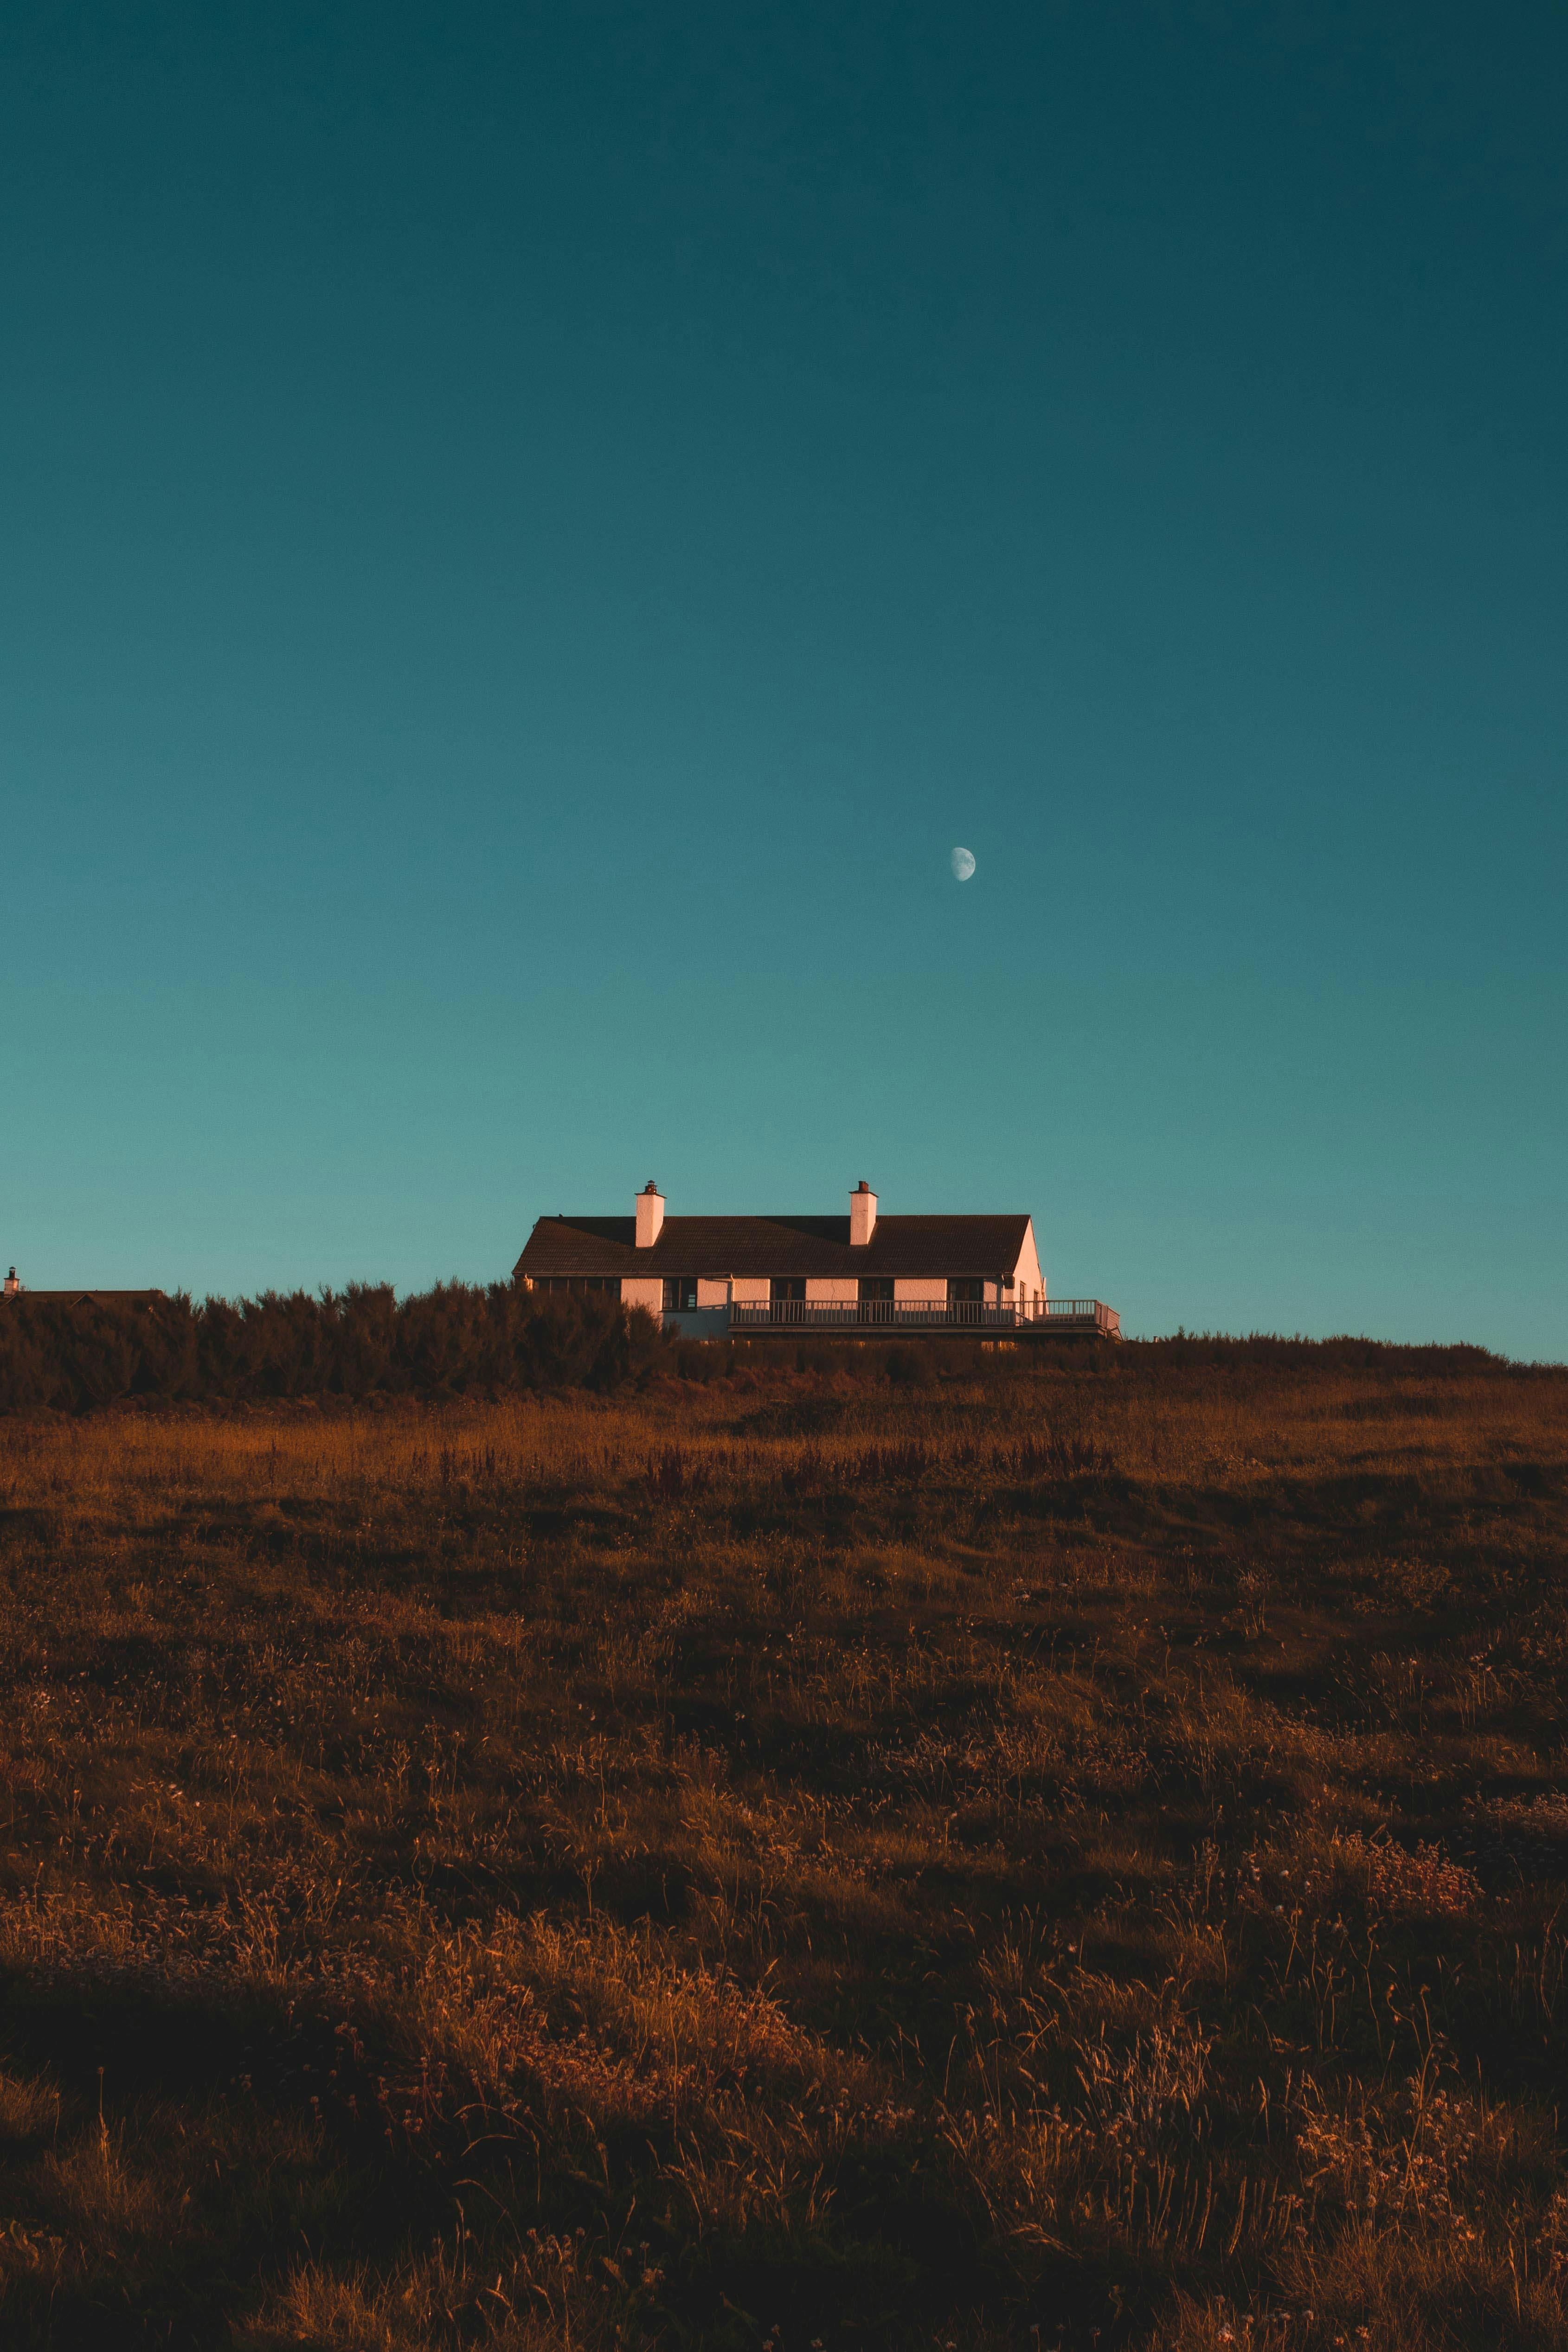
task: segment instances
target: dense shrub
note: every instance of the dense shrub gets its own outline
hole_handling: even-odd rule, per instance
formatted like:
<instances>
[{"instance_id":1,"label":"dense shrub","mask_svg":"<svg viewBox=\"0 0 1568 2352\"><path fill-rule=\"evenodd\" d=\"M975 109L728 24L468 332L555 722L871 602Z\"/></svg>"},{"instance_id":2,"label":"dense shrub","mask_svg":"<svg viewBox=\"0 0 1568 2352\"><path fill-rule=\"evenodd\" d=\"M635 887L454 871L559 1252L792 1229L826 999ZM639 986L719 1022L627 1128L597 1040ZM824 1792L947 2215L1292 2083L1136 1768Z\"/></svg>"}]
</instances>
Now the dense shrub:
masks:
<instances>
[{"instance_id":1,"label":"dense shrub","mask_svg":"<svg viewBox=\"0 0 1568 2352\"><path fill-rule=\"evenodd\" d=\"M598 1297L540 1297L510 1285L470 1286L454 1283L398 1301L390 1286L351 1286L341 1293L268 1293L255 1299L195 1301L184 1295L122 1305L68 1305L18 1297L0 1307L0 1412L50 1408L76 1412L132 1398L230 1402L327 1395L488 1393L574 1387L607 1391L662 1362L668 1345L649 1316Z\"/></svg>"},{"instance_id":2,"label":"dense shrub","mask_svg":"<svg viewBox=\"0 0 1568 2352\"><path fill-rule=\"evenodd\" d=\"M1471 1380L1515 1366L1484 1348L1471 1344L1397 1343L1347 1334L1316 1340L1266 1332L1239 1336L1179 1331L1171 1337L1131 1344L1126 1354L1127 1364L1157 1358L1158 1376L1164 1378L1176 1370L1223 1370L1233 1374L1250 1372L1274 1378L1286 1373L1338 1371L1346 1375Z\"/></svg>"}]
</instances>

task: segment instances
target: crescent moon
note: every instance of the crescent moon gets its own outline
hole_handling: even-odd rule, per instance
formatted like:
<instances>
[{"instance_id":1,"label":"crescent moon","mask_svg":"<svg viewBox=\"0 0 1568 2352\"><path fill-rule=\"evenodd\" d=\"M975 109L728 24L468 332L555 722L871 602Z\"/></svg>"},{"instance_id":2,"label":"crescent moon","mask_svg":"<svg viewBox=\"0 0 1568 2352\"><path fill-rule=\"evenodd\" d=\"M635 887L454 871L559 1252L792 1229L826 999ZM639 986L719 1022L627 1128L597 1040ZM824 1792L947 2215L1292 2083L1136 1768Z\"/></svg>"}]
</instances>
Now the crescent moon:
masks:
<instances>
[{"instance_id":1,"label":"crescent moon","mask_svg":"<svg viewBox=\"0 0 1568 2352\"><path fill-rule=\"evenodd\" d=\"M951 852L950 863L953 877L960 882L965 881L973 877L976 869L976 861L973 853L965 847L956 846Z\"/></svg>"}]
</instances>

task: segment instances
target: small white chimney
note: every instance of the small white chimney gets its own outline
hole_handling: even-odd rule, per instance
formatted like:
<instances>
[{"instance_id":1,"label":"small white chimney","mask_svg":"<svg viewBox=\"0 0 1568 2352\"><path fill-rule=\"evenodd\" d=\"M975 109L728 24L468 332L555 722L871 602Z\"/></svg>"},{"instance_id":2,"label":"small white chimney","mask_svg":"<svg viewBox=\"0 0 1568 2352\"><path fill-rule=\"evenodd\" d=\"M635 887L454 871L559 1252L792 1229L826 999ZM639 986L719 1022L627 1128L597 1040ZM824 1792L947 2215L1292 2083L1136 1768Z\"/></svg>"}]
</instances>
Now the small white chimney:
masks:
<instances>
[{"instance_id":1,"label":"small white chimney","mask_svg":"<svg viewBox=\"0 0 1568 2352\"><path fill-rule=\"evenodd\" d=\"M4 1286L5 1296L15 1296L20 1293L22 1286L18 1279L16 1267L12 1265Z\"/></svg>"},{"instance_id":2,"label":"small white chimney","mask_svg":"<svg viewBox=\"0 0 1568 2352\"><path fill-rule=\"evenodd\" d=\"M850 1194L850 1243L852 1246L861 1246L870 1243L877 1218L878 1196L870 1191L865 1181L861 1180L858 1189Z\"/></svg>"},{"instance_id":3,"label":"small white chimney","mask_svg":"<svg viewBox=\"0 0 1568 2352\"><path fill-rule=\"evenodd\" d=\"M664 1222L665 1200L650 1179L644 1191L638 1193L636 1202L636 1244L638 1249L651 1247L658 1238Z\"/></svg>"}]
</instances>

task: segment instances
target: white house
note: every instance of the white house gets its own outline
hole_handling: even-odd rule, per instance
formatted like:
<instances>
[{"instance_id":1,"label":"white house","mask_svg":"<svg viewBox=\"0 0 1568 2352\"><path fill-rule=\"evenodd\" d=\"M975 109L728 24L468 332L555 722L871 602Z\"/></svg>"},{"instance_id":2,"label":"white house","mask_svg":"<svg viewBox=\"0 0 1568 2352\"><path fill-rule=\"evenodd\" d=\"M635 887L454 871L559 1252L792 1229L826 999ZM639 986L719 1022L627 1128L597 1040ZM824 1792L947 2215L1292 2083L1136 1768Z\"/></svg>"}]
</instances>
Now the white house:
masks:
<instances>
[{"instance_id":1,"label":"white house","mask_svg":"<svg viewBox=\"0 0 1568 2352\"><path fill-rule=\"evenodd\" d=\"M931 1332L1077 1327L1118 1334L1113 1314L1092 1301L1048 1302L1029 1215L879 1215L878 1198L864 1181L850 1194L847 1216L666 1216L666 1201L650 1181L628 1217L565 1216L539 1219L514 1269L514 1278L534 1290L608 1294L649 1311L685 1337L708 1338L803 1331L865 1336L867 1325Z\"/></svg>"}]
</instances>

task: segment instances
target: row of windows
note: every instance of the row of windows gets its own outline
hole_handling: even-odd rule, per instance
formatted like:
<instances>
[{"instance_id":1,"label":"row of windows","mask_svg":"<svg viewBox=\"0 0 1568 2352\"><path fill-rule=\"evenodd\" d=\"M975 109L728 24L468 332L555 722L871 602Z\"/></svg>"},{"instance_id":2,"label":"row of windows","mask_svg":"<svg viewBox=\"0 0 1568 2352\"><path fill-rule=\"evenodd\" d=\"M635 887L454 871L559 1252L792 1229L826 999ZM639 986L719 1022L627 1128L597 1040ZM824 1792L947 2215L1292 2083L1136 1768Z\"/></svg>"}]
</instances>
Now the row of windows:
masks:
<instances>
[{"instance_id":1,"label":"row of windows","mask_svg":"<svg viewBox=\"0 0 1568 2352\"><path fill-rule=\"evenodd\" d=\"M603 1294L620 1297L621 1280L615 1276L558 1276L535 1278L533 1288L542 1293L580 1295ZM693 1275L663 1277L663 1307L666 1312L695 1311L698 1302L698 1278ZM983 1302L984 1284L979 1277L950 1277L945 1289L949 1304ZM805 1277L774 1277L769 1283L769 1297L773 1302L805 1301ZM863 1277L858 1283L857 1296L861 1302L892 1302L895 1293L892 1278Z\"/></svg>"},{"instance_id":2,"label":"row of windows","mask_svg":"<svg viewBox=\"0 0 1568 2352\"><path fill-rule=\"evenodd\" d=\"M697 1307L697 1276L666 1276L663 1285L663 1304L665 1312L693 1311ZM892 1278L865 1276L858 1281L857 1297L863 1303L891 1303L896 1296ZM806 1296L805 1277L773 1277L768 1286L771 1302L805 1302ZM946 1286L949 1303L981 1303L984 1297L984 1281L980 1278L951 1278Z\"/></svg>"}]
</instances>

